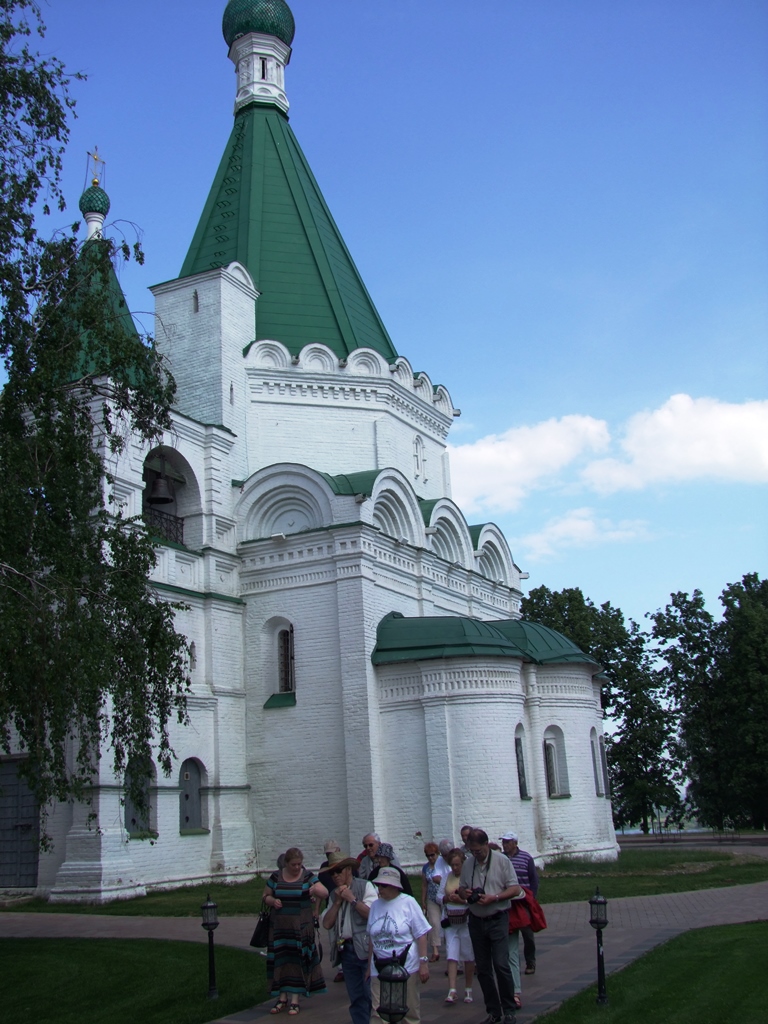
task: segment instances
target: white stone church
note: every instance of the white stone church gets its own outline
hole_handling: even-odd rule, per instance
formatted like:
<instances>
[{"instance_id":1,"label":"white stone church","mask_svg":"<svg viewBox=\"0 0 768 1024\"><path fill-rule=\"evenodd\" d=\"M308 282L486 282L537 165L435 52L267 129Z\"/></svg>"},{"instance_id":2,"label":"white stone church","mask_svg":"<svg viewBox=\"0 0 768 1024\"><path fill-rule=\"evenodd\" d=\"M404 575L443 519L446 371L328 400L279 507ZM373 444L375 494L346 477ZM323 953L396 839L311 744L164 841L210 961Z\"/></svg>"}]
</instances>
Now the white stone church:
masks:
<instances>
[{"instance_id":1,"label":"white stone church","mask_svg":"<svg viewBox=\"0 0 768 1024\"><path fill-rule=\"evenodd\" d=\"M155 286L156 336L179 386L173 428L154 451L134 445L116 468L117 493L128 514L145 515L158 539L157 589L190 607L177 618L193 649L190 726L171 729L177 769L169 779L159 772L150 787L150 818L141 822L104 765L93 789L98 829L86 827L87 809L59 805L49 821L55 846L15 881L60 899L106 900L203 879L238 880L271 868L288 845L301 845L309 864L320 864L323 840L331 836L356 855L363 834L373 829L394 846L404 864L421 864L423 841L457 836L465 822L484 827L493 838L515 826L523 846L540 859L566 852L607 859L616 856L602 732L599 666L558 633L520 618L521 573L500 530L492 523L469 523L452 499L446 441L457 410L448 391L414 369L389 337L289 125L285 78L294 32L293 16L284 0L230 0L224 14L223 33L237 72L233 130L178 278ZM99 229L105 212L85 194L82 207L92 231Z\"/></svg>"}]
</instances>

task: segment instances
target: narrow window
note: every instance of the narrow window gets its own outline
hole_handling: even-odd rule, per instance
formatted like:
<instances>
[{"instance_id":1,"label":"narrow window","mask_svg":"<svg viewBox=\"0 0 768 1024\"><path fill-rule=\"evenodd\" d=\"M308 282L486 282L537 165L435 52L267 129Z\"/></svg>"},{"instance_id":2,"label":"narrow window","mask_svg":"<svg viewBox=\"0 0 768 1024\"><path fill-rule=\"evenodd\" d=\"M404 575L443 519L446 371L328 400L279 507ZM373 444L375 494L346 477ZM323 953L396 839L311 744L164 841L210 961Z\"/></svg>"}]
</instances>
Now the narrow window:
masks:
<instances>
[{"instance_id":1,"label":"narrow window","mask_svg":"<svg viewBox=\"0 0 768 1024\"><path fill-rule=\"evenodd\" d=\"M193 310L194 314L199 312L199 295L197 289L195 289L192 296Z\"/></svg>"},{"instance_id":2,"label":"narrow window","mask_svg":"<svg viewBox=\"0 0 768 1024\"><path fill-rule=\"evenodd\" d=\"M522 739L521 737L515 737L515 749L517 768L519 792L520 798L524 800L529 799L529 794L527 786Z\"/></svg>"},{"instance_id":3,"label":"narrow window","mask_svg":"<svg viewBox=\"0 0 768 1024\"><path fill-rule=\"evenodd\" d=\"M179 823L180 832L187 829L198 829L202 828L201 771L199 764L193 759L187 759L182 764L180 771L180 790Z\"/></svg>"},{"instance_id":4,"label":"narrow window","mask_svg":"<svg viewBox=\"0 0 768 1024\"><path fill-rule=\"evenodd\" d=\"M598 764L598 756L596 743L594 738L590 738L590 742L593 773L596 795L601 797L603 794L601 780L602 771Z\"/></svg>"},{"instance_id":5,"label":"narrow window","mask_svg":"<svg viewBox=\"0 0 768 1024\"><path fill-rule=\"evenodd\" d=\"M557 757L554 743L550 741L544 741L544 752L546 779L548 797L559 796L557 770Z\"/></svg>"},{"instance_id":6,"label":"narrow window","mask_svg":"<svg viewBox=\"0 0 768 1024\"><path fill-rule=\"evenodd\" d=\"M604 794L608 797L610 797L610 781L608 772L607 757L606 752L605 739L602 734L599 738L599 743L600 761L603 778L603 788Z\"/></svg>"},{"instance_id":7,"label":"narrow window","mask_svg":"<svg viewBox=\"0 0 768 1024\"><path fill-rule=\"evenodd\" d=\"M261 77L262 81L267 79L267 58L261 58Z\"/></svg>"},{"instance_id":8,"label":"narrow window","mask_svg":"<svg viewBox=\"0 0 768 1024\"><path fill-rule=\"evenodd\" d=\"M151 831L150 783L153 776L151 764L130 761L126 769L125 776L124 818L125 827L130 836L147 836ZM139 782L139 797L135 803L129 792L132 782Z\"/></svg>"},{"instance_id":9,"label":"narrow window","mask_svg":"<svg viewBox=\"0 0 768 1024\"><path fill-rule=\"evenodd\" d=\"M295 692L294 653L294 636L293 625L286 629L281 629L278 634L278 668L279 692Z\"/></svg>"}]
</instances>

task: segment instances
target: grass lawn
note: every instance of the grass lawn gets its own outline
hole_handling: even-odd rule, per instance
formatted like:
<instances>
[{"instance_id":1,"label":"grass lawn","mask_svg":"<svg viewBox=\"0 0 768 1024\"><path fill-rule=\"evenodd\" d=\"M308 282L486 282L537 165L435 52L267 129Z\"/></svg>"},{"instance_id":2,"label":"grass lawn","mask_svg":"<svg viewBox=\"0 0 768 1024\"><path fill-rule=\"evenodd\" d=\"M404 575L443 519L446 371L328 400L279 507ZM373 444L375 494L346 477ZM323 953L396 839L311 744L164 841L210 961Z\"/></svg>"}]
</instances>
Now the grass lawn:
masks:
<instances>
[{"instance_id":1,"label":"grass lawn","mask_svg":"<svg viewBox=\"0 0 768 1024\"><path fill-rule=\"evenodd\" d=\"M768 921L749 924L721 926L689 932L652 951L622 971L607 978L608 1006L596 1006L596 991L593 987L567 1001L554 1013L543 1018L546 1024L764 1024L768 1018L764 967L768 961Z\"/></svg>"},{"instance_id":2,"label":"grass lawn","mask_svg":"<svg viewBox=\"0 0 768 1024\"><path fill-rule=\"evenodd\" d=\"M587 861L564 859L551 863L540 873L541 881L538 897L541 903L551 903L588 900L598 885L602 894L609 898L679 892L750 883L768 880L768 859L744 854L734 855L717 851L692 849L661 850L629 849L621 853L617 861L596 863Z\"/></svg>"},{"instance_id":3,"label":"grass lawn","mask_svg":"<svg viewBox=\"0 0 768 1024\"><path fill-rule=\"evenodd\" d=\"M541 874L540 901L546 903L588 900L597 885L607 898L677 892L749 883L768 880L768 859L708 850L631 849L621 853L616 862L595 862L562 859L548 866ZM218 884L190 887L102 905L50 904L43 900L35 900L13 907L3 908L34 912L77 912L94 914L199 917L201 905L209 892L219 908L219 916L254 915L259 911L264 880L260 878L237 884ZM414 893L421 894L421 878L410 875Z\"/></svg>"},{"instance_id":4,"label":"grass lawn","mask_svg":"<svg viewBox=\"0 0 768 1024\"><path fill-rule=\"evenodd\" d=\"M3 996L3 1019L16 1024L37 1024L41 1021L54 1021L58 1024L80 1024L84 1021L108 1021L113 1024L203 1024L215 1017L239 1011L266 999L265 960L258 955L223 947L216 947L216 969L219 1000L208 1000L208 950L205 944L140 940L22 940L0 940L0 976L6 979Z\"/></svg>"}]
</instances>

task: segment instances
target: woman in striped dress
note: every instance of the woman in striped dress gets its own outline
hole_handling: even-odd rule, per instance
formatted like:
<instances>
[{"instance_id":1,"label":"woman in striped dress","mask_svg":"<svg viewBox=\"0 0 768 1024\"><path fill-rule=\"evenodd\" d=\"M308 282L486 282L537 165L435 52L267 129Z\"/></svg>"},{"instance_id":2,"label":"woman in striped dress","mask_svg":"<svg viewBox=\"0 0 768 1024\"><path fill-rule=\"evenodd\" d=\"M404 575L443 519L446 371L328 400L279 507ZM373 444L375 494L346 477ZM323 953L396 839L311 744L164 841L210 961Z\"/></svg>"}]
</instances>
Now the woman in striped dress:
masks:
<instances>
[{"instance_id":1,"label":"woman in striped dress","mask_svg":"<svg viewBox=\"0 0 768 1024\"><path fill-rule=\"evenodd\" d=\"M320 904L312 902L327 898L328 891L313 873L304 869L302 850L291 848L286 851L283 867L271 875L266 884L265 901L272 910L267 962L267 977L271 984L271 994L278 998L270 1013L275 1014L287 1010L289 1016L299 1013L299 996L322 991L326 988L315 940L315 907Z\"/></svg>"}]
</instances>

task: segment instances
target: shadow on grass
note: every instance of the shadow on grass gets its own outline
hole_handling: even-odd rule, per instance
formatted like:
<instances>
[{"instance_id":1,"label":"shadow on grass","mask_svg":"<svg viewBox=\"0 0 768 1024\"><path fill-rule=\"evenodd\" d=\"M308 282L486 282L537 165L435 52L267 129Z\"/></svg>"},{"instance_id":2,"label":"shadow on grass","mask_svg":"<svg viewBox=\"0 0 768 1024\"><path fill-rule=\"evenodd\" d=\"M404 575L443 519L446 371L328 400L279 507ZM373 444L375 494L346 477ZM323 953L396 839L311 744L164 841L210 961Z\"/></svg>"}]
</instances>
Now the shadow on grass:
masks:
<instances>
[{"instance_id":1,"label":"shadow on grass","mask_svg":"<svg viewBox=\"0 0 768 1024\"><path fill-rule=\"evenodd\" d=\"M221 997L215 1001L208 1000L208 950L206 944L144 940L56 940L22 939L0 941L0 972L6 980L3 996L3 1019L16 1024L38 1024L42 1021L54 1021L58 1024L81 1024L85 1021L107 1021L111 1024L202 1024L214 1018L242 1010L268 998L263 957L224 947L216 947L217 987Z\"/></svg>"},{"instance_id":2,"label":"shadow on grass","mask_svg":"<svg viewBox=\"0 0 768 1024\"><path fill-rule=\"evenodd\" d=\"M547 1024L764 1024L768 1019L764 965L768 962L768 920L755 923L712 927L688 932L653 950L625 969L607 978L608 1006L597 1006L595 986L567 1001L558 1010L542 1019Z\"/></svg>"}]
</instances>

